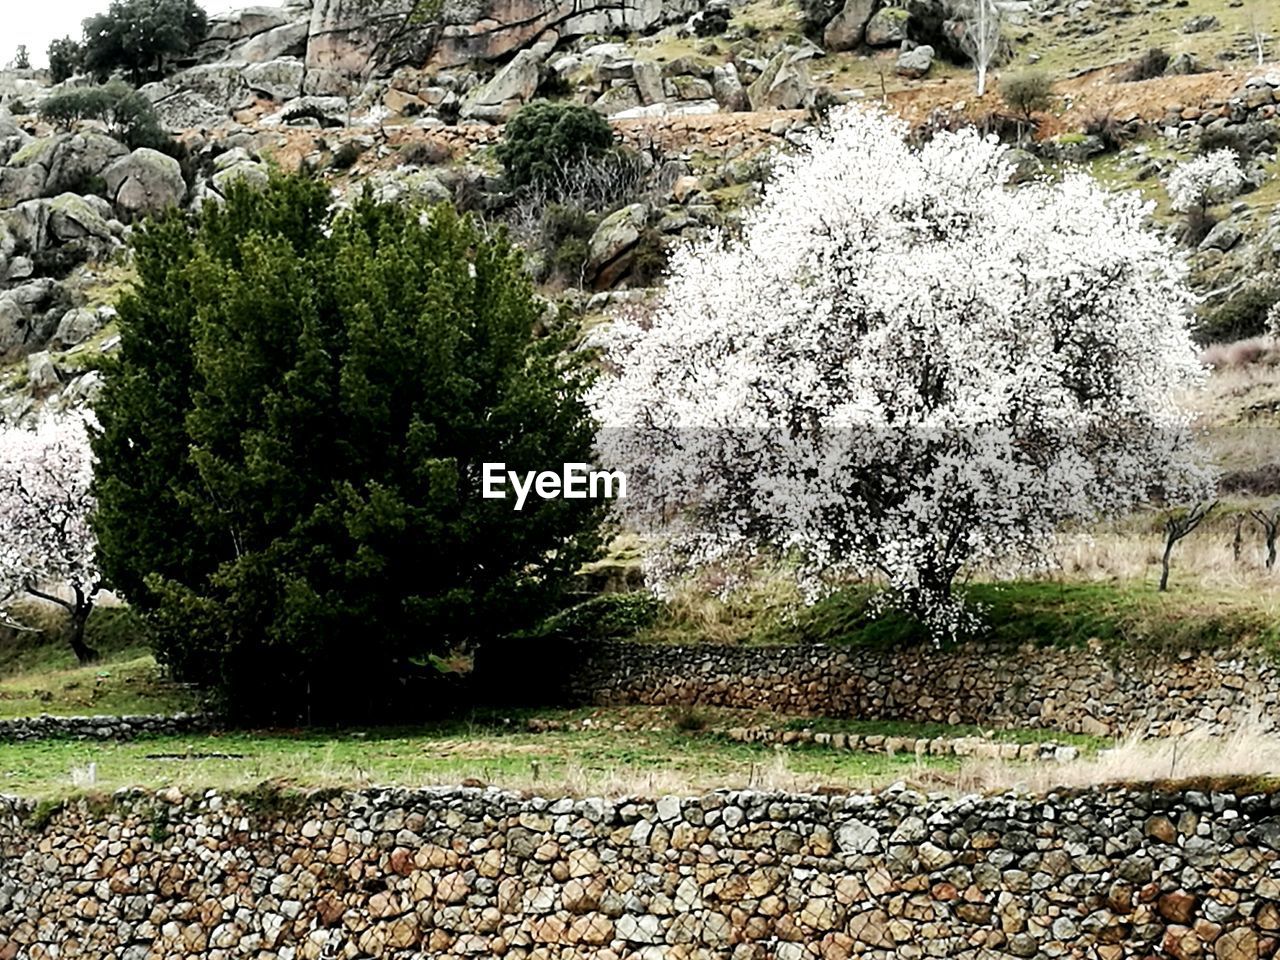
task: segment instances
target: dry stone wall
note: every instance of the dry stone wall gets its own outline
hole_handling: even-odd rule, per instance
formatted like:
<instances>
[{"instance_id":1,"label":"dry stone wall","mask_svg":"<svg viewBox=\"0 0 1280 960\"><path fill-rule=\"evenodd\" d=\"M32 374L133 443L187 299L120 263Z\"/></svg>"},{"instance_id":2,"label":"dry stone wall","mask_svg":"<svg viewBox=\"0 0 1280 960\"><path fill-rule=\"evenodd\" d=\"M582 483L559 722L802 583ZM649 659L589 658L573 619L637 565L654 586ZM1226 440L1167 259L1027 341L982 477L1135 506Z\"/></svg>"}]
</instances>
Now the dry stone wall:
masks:
<instances>
[{"instance_id":1,"label":"dry stone wall","mask_svg":"<svg viewBox=\"0 0 1280 960\"><path fill-rule=\"evenodd\" d=\"M825 796L721 792L691 798L550 800L482 790L366 791L294 801L135 793L53 809L10 798L0 800L0 959L104 958L173 960L508 957L517 960L840 960L853 956L896 958L1088 957L1109 960L1167 955L1180 960L1258 960L1275 954L1280 927L1280 798L1243 783L1169 788L1129 787L1089 793L949 799L895 788L877 795Z\"/></svg>"},{"instance_id":2,"label":"dry stone wall","mask_svg":"<svg viewBox=\"0 0 1280 960\"><path fill-rule=\"evenodd\" d=\"M1001 728L1047 728L1102 736L1133 732L1155 736L1176 736L1197 729L1220 733L1255 718L1272 728L1280 717L1280 667L1262 651L1227 650L1173 654L1109 654L1097 649L1059 649L1028 646L1004 651L975 645L951 650L844 650L820 645L777 647L679 646L596 642L579 644L563 662L574 664L564 683L569 701L606 705L698 705L770 710L786 714L969 724Z\"/></svg>"}]
</instances>

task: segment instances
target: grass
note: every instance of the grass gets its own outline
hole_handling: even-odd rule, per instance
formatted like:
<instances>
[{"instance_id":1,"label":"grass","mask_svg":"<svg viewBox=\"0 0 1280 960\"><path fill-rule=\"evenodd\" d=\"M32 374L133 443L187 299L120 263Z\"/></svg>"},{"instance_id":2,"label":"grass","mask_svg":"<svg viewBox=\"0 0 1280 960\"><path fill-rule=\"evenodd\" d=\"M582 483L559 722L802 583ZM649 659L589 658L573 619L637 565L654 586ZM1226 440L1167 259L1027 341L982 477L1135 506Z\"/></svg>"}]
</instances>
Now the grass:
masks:
<instances>
[{"instance_id":1,"label":"grass","mask_svg":"<svg viewBox=\"0 0 1280 960\"><path fill-rule=\"evenodd\" d=\"M62 715L164 713L195 709L196 701L188 691L163 680L147 646L139 619L123 606L102 606L93 611L86 629L86 641L102 654L100 661L81 667L61 636L60 614L41 606L30 606L21 613L22 621L43 628L38 631L10 631L0 642L0 719L46 713Z\"/></svg>"},{"instance_id":2,"label":"grass","mask_svg":"<svg viewBox=\"0 0 1280 960\"><path fill-rule=\"evenodd\" d=\"M853 753L809 745L783 750L769 746L733 743L711 734L682 732L661 714L662 722L649 726L575 720L569 729L533 734L516 724L453 724L417 731L390 730L290 733L243 733L155 738L122 743L55 741L0 745L0 791L36 798L65 797L84 790L107 791L123 787L242 790L269 780L298 787L422 786L465 783L529 790L610 795L699 791L723 787L745 787L802 789L870 787L923 774L944 776L959 768L954 760Z\"/></svg>"},{"instance_id":3,"label":"grass","mask_svg":"<svg viewBox=\"0 0 1280 960\"><path fill-rule=\"evenodd\" d=\"M1174 590L1160 594L1151 582L1111 582L1087 578L972 583L962 588L971 602L982 609L986 628L974 639L999 647L1030 643L1074 648L1097 642L1105 648L1174 651L1250 644L1280 652L1280 621L1274 592L1246 584L1239 587L1185 586L1175 562ZM891 612L875 617L869 603L875 592L870 586L852 586L836 592L807 607L800 603L794 587L783 576L761 576L747 586L719 599L694 586L640 618L632 616L634 596L600 597L563 618L577 638L626 639L652 643L703 643L758 645L822 643L865 648L884 648L929 642L919 625L907 615Z\"/></svg>"}]
</instances>

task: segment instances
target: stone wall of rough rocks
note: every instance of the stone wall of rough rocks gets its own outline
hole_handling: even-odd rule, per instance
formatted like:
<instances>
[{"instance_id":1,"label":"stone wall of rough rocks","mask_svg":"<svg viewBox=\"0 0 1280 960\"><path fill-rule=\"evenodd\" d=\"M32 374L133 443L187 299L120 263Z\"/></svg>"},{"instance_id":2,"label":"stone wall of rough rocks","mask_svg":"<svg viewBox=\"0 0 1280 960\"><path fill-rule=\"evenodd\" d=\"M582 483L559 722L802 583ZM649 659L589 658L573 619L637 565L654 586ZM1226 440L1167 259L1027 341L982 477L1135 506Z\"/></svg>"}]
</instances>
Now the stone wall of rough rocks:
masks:
<instances>
[{"instance_id":1,"label":"stone wall of rough rocks","mask_svg":"<svg viewBox=\"0 0 1280 960\"><path fill-rule=\"evenodd\" d=\"M214 718L200 714L178 713L177 714L69 716L41 715L0 720L0 742L58 739L71 740L128 740L140 736L178 735L198 730L204 730L216 725Z\"/></svg>"},{"instance_id":2,"label":"stone wall of rough rocks","mask_svg":"<svg viewBox=\"0 0 1280 960\"><path fill-rule=\"evenodd\" d=\"M1174 654L1128 653L1115 656L1100 650L1035 647L1001 650L971 645L949 650L846 650L818 645L776 647L683 646L596 642L579 644L563 662L574 664L563 681L567 700L602 705L643 704L691 704L769 710L785 714L980 725L1001 728L1044 728L1099 735L1135 732L1156 736L1175 736L1198 728L1220 733L1253 717L1272 727L1280 717L1280 666L1263 652L1227 650Z\"/></svg>"},{"instance_id":3,"label":"stone wall of rough rocks","mask_svg":"<svg viewBox=\"0 0 1280 960\"><path fill-rule=\"evenodd\" d=\"M1074 794L950 799L895 788L877 795L818 796L729 792L652 801L548 800L482 790L372 791L313 797L303 801L135 793L54 808L0 799L0 957L7 959L98 958L175 960L506 957L515 960L840 960L852 956L906 958L1085 957L1113 960L1169 955L1177 960L1256 960L1274 955L1280 929L1280 799L1247 784L1155 789L1144 786Z\"/></svg>"}]
</instances>

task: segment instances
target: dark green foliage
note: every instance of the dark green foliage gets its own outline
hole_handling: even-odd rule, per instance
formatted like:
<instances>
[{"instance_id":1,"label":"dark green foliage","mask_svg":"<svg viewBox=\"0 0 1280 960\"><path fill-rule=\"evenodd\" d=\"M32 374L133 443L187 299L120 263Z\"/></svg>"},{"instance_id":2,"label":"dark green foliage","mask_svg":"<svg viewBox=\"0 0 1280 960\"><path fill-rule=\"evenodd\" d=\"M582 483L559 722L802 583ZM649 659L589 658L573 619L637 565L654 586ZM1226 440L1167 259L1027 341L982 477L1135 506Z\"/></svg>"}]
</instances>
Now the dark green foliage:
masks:
<instances>
[{"instance_id":1,"label":"dark green foliage","mask_svg":"<svg viewBox=\"0 0 1280 960\"><path fill-rule=\"evenodd\" d=\"M167 219L141 229L136 244L137 284L118 304L122 341L98 406L97 529L103 570L149 620L159 657L177 677L219 691L227 707L243 717L316 720L375 715L422 694L431 655L477 645L532 625L556 602L574 572L597 548L598 503L588 500L536 500L516 514L511 501L481 499L481 464L497 460L522 471L589 459L594 429L582 397L590 374L585 358L568 359L560 337L533 338L540 312L514 250L443 207L421 223L417 211L364 199L348 212L332 215L327 188L305 177L276 178L263 193L234 187L224 206L207 205L196 220Z\"/></svg>"},{"instance_id":2,"label":"dark green foliage","mask_svg":"<svg viewBox=\"0 0 1280 960\"><path fill-rule=\"evenodd\" d=\"M131 148L147 147L174 154L175 147L171 137L163 130L153 107L146 97L117 80L100 86L74 88L62 91L46 99L40 106L40 118L67 130L80 121L91 119L103 121L112 135Z\"/></svg>"},{"instance_id":3,"label":"dark green foliage","mask_svg":"<svg viewBox=\"0 0 1280 960\"><path fill-rule=\"evenodd\" d=\"M632 281L642 286L651 286L661 278L667 267L668 255L661 233L654 227L648 227L642 232L632 255L632 265L630 275Z\"/></svg>"},{"instance_id":4,"label":"dark green foliage","mask_svg":"<svg viewBox=\"0 0 1280 960\"><path fill-rule=\"evenodd\" d=\"M1025 70L1000 80L1000 91L1005 102L1025 119L1030 121L1034 113L1046 110L1051 102L1052 86L1049 76L1041 70Z\"/></svg>"},{"instance_id":5,"label":"dark green foliage","mask_svg":"<svg viewBox=\"0 0 1280 960\"><path fill-rule=\"evenodd\" d=\"M203 9L192 0L112 0L107 12L84 20L83 67L102 83L116 70L126 71L135 83L166 75L173 61L187 54L204 38L208 21Z\"/></svg>"},{"instance_id":6,"label":"dark green foliage","mask_svg":"<svg viewBox=\"0 0 1280 960\"><path fill-rule=\"evenodd\" d=\"M75 75L83 68L84 56L84 46L68 36L52 40L47 49L50 77L53 83L60 83Z\"/></svg>"},{"instance_id":7,"label":"dark green foliage","mask_svg":"<svg viewBox=\"0 0 1280 960\"><path fill-rule=\"evenodd\" d=\"M576 284L581 282L582 273L589 258L589 241L601 219L589 211L570 203L550 203L545 208L542 219L540 235L552 274Z\"/></svg>"},{"instance_id":8,"label":"dark green foliage","mask_svg":"<svg viewBox=\"0 0 1280 960\"><path fill-rule=\"evenodd\" d=\"M16 49L13 64L14 69L23 71L31 69L31 63L28 49L25 44L19 44Z\"/></svg>"},{"instance_id":9,"label":"dark green foliage","mask_svg":"<svg viewBox=\"0 0 1280 960\"><path fill-rule=\"evenodd\" d=\"M29 108L26 102L20 98L15 97L9 100L8 105L9 112L14 116L21 116L30 113Z\"/></svg>"},{"instance_id":10,"label":"dark green foliage","mask_svg":"<svg viewBox=\"0 0 1280 960\"><path fill-rule=\"evenodd\" d=\"M1280 298L1280 277L1272 273L1264 273L1245 285L1221 305L1208 311L1195 329L1196 339L1202 343L1226 343L1260 335L1267 332L1267 315L1270 309Z\"/></svg>"},{"instance_id":11,"label":"dark green foliage","mask_svg":"<svg viewBox=\"0 0 1280 960\"><path fill-rule=\"evenodd\" d=\"M568 608L545 620L534 632L536 636L572 640L603 640L628 637L654 624L663 610L662 603L652 594L646 591L639 592L602 594Z\"/></svg>"},{"instance_id":12,"label":"dark green foliage","mask_svg":"<svg viewBox=\"0 0 1280 960\"><path fill-rule=\"evenodd\" d=\"M613 133L607 121L593 109L580 105L540 101L522 108L504 128L503 138L496 148L496 154L513 186L549 181L577 163L600 156L613 146Z\"/></svg>"}]
</instances>

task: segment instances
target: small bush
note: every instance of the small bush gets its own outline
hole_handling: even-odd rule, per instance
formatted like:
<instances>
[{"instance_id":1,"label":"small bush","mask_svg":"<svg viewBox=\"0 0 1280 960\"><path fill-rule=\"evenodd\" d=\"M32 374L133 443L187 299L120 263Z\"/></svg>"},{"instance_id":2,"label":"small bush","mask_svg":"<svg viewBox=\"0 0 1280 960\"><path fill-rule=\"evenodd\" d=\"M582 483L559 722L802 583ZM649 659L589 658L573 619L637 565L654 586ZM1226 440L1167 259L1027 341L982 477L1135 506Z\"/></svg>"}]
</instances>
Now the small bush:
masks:
<instances>
[{"instance_id":1,"label":"small bush","mask_svg":"<svg viewBox=\"0 0 1280 960\"><path fill-rule=\"evenodd\" d=\"M1123 147L1126 137L1123 125L1118 121L1110 110L1097 110L1087 118L1084 125L1084 132L1088 135L1097 137L1101 141L1108 152L1117 151Z\"/></svg>"},{"instance_id":2,"label":"small bush","mask_svg":"<svg viewBox=\"0 0 1280 960\"><path fill-rule=\"evenodd\" d=\"M1126 81L1133 82L1153 79L1163 76L1171 58L1162 48L1150 48L1123 72L1121 79Z\"/></svg>"},{"instance_id":3,"label":"small bush","mask_svg":"<svg viewBox=\"0 0 1280 960\"><path fill-rule=\"evenodd\" d=\"M29 113L29 108L25 101L20 98L14 97L8 102L8 109L13 116L25 115Z\"/></svg>"},{"instance_id":4,"label":"small bush","mask_svg":"<svg viewBox=\"0 0 1280 960\"><path fill-rule=\"evenodd\" d=\"M422 167L442 164L452 159L452 153L448 146L434 139L430 139L414 143L400 150L399 157L403 164Z\"/></svg>"},{"instance_id":5,"label":"small bush","mask_svg":"<svg viewBox=\"0 0 1280 960\"><path fill-rule=\"evenodd\" d=\"M632 256L631 280L636 284L643 286L652 286L661 278L668 264L668 254L661 234L655 227L649 227L641 235Z\"/></svg>"},{"instance_id":6,"label":"small bush","mask_svg":"<svg viewBox=\"0 0 1280 960\"><path fill-rule=\"evenodd\" d=\"M672 723L677 731L685 733L696 733L705 731L709 724L709 717L694 705L682 704L670 708L668 712Z\"/></svg>"},{"instance_id":7,"label":"small bush","mask_svg":"<svg viewBox=\"0 0 1280 960\"><path fill-rule=\"evenodd\" d=\"M579 105L539 101L522 108L507 125L495 152L513 186L520 187L550 180L584 161L601 156L614 144L613 132L607 121L591 108Z\"/></svg>"},{"instance_id":8,"label":"small bush","mask_svg":"<svg viewBox=\"0 0 1280 960\"><path fill-rule=\"evenodd\" d=\"M1280 277L1273 273L1265 273L1246 284L1225 302L1207 314L1196 329L1196 338L1202 343L1221 343L1232 342L1258 336L1267 332L1268 315L1274 305L1280 301Z\"/></svg>"},{"instance_id":9,"label":"small bush","mask_svg":"<svg viewBox=\"0 0 1280 960\"><path fill-rule=\"evenodd\" d=\"M349 141L341 145L334 153L329 165L336 170L347 170L354 166L364 151L358 144Z\"/></svg>"},{"instance_id":10,"label":"small bush","mask_svg":"<svg viewBox=\"0 0 1280 960\"><path fill-rule=\"evenodd\" d=\"M1003 98L1010 108L1022 115L1029 123L1034 113L1046 110L1051 102L1052 87L1050 77L1042 71L1027 70L1001 80L1000 89Z\"/></svg>"}]
</instances>

